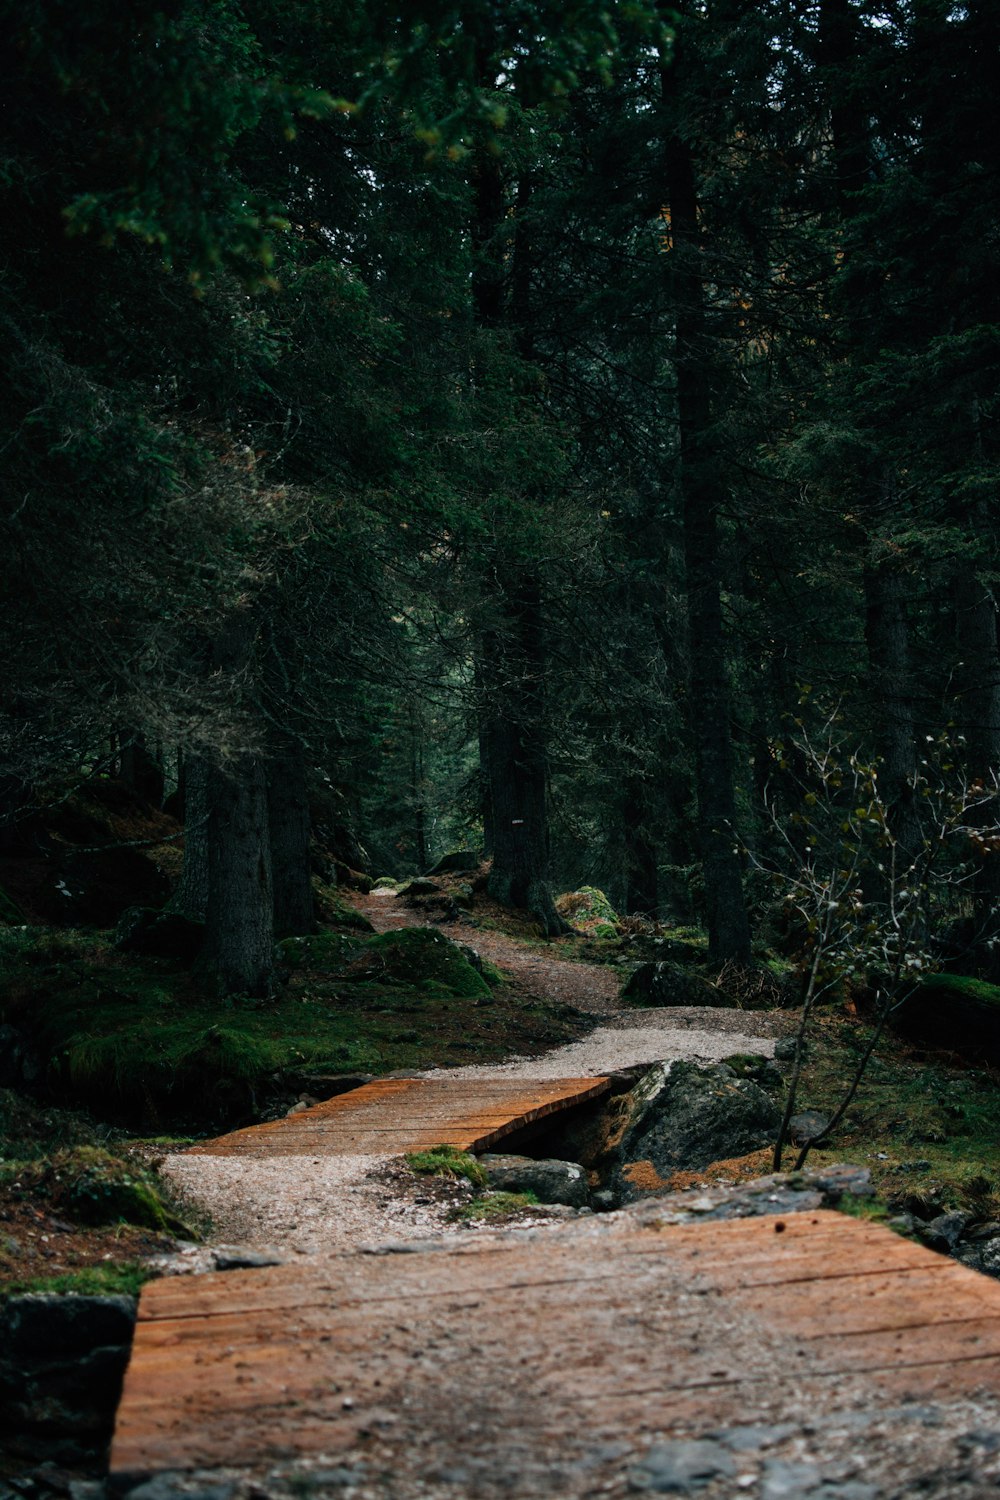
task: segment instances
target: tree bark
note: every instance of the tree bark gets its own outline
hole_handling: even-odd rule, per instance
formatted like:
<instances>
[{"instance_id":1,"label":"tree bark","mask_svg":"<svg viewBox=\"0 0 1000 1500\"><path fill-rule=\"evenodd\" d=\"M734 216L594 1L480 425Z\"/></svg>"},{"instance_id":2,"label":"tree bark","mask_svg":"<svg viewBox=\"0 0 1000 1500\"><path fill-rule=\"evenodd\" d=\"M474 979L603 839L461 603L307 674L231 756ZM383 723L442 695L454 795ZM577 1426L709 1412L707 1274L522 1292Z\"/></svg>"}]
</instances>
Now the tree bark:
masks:
<instances>
[{"instance_id":1,"label":"tree bark","mask_svg":"<svg viewBox=\"0 0 1000 1500\"><path fill-rule=\"evenodd\" d=\"M208 886L205 945L201 961L202 972L219 994L267 998L274 993L274 907L268 819L268 792L265 762L260 754L249 748L238 752L223 766L211 766L207 779ZM216 671L233 683L233 692L245 701L256 633L254 616L247 610L235 612L217 638L213 655Z\"/></svg>"},{"instance_id":2,"label":"tree bark","mask_svg":"<svg viewBox=\"0 0 1000 1500\"><path fill-rule=\"evenodd\" d=\"M171 902L171 908L194 920L205 921L208 902L208 871L209 765L202 756L187 754L184 759L183 775L184 789L184 853L181 879Z\"/></svg>"},{"instance_id":3,"label":"tree bark","mask_svg":"<svg viewBox=\"0 0 1000 1500\"><path fill-rule=\"evenodd\" d=\"M529 910L549 937L571 930L557 912L548 885L547 765L544 717L544 660L540 592L536 581L519 578L515 588L501 588L505 631L491 633L483 657L490 666L483 730L492 814L493 864L488 886L491 895L502 904Z\"/></svg>"},{"instance_id":4,"label":"tree bark","mask_svg":"<svg viewBox=\"0 0 1000 1500\"><path fill-rule=\"evenodd\" d=\"M274 963L273 893L268 832L268 793L264 762L259 756L240 754L226 769L212 767L208 780L210 810L208 822L208 897L206 913L206 942L200 966L218 993L269 999L275 988Z\"/></svg>"},{"instance_id":5,"label":"tree bark","mask_svg":"<svg viewBox=\"0 0 1000 1500\"><path fill-rule=\"evenodd\" d=\"M996 605L992 592L972 562L960 563L953 578L956 638L959 655L960 723L965 739L965 762L969 775L988 787L1000 772L1000 648ZM976 962L991 981L1000 981L1000 855L983 855L974 882L974 942ZM996 824L996 806L988 804L982 811L983 828Z\"/></svg>"},{"instance_id":6,"label":"tree bark","mask_svg":"<svg viewBox=\"0 0 1000 1500\"><path fill-rule=\"evenodd\" d=\"M276 732L272 736L267 768L267 808L274 904L274 929L276 937L308 935L315 930L314 899L311 880L310 842L311 825L305 759L301 743L296 738Z\"/></svg>"},{"instance_id":7,"label":"tree bark","mask_svg":"<svg viewBox=\"0 0 1000 1500\"><path fill-rule=\"evenodd\" d=\"M144 735L137 731L122 737L120 757L120 779L141 799L157 807L162 806L165 782L162 760L151 751Z\"/></svg>"},{"instance_id":8,"label":"tree bark","mask_svg":"<svg viewBox=\"0 0 1000 1500\"><path fill-rule=\"evenodd\" d=\"M679 37L674 63L661 69L668 133L664 158L669 201L676 337L675 369L678 436L677 476L681 498L690 660L689 705L694 738L699 837L705 879L709 952L713 961L750 961L750 935L736 835L736 803L725 636L722 610L719 512L726 494L714 426L709 370L710 349L706 330L695 162L691 145L674 127L678 71L682 66Z\"/></svg>"},{"instance_id":9,"label":"tree bark","mask_svg":"<svg viewBox=\"0 0 1000 1500\"><path fill-rule=\"evenodd\" d=\"M622 811L625 860L625 912L655 918L658 912L658 880L657 851L649 835L649 813L644 784L639 778L625 781Z\"/></svg>"},{"instance_id":10,"label":"tree bark","mask_svg":"<svg viewBox=\"0 0 1000 1500\"><path fill-rule=\"evenodd\" d=\"M890 831L897 844L900 871L912 863L920 851L922 838L914 784L917 767L908 623L905 602L906 587L904 577L892 563L882 563L865 567L864 583L869 671L882 762L880 775Z\"/></svg>"}]
</instances>

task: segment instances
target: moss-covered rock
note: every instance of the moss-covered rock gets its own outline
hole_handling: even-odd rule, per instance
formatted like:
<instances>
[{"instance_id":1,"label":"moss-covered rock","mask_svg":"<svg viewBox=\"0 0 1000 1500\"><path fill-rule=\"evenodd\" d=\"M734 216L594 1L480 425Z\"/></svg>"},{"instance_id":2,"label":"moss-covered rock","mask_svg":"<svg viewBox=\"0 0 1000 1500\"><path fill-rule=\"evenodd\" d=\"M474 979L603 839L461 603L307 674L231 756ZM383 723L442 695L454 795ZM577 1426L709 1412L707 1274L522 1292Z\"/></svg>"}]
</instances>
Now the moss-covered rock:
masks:
<instances>
[{"instance_id":1,"label":"moss-covered rock","mask_svg":"<svg viewBox=\"0 0 1000 1500\"><path fill-rule=\"evenodd\" d=\"M718 1008L735 1008L736 1001L700 974L672 962L657 962L638 965L622 988L622 999L634 1005L653 1007L702 1006Z\"/></svg>"},{"instance_id":2,"label":"moss-covered rock","mask_svg":"<svg viewBox=\"0 0 1000 1500\"><path fill-rule=\"evenodd\" d=\"M197 960L204 943L204 924L179 913L138 906L127 909L115 927L114 944L121 952L168 959L189 966Z\"/></svg>"},{"instance_id":3,"label":"moss-covered rock","mask_svg":"<svg viewBox=\"0 0 1000 1500\"><path fill-rule=\"evenodd\" d=\"M368 940L347 971L349 977L361 981L379 981L405 985L428 993L474 999L489 994L489 985L468 960L459 946L439 932L428 928L405 928L378 935Z\"/></svg>"},{"instance_id":4,"label":"moss-covered rock","mask_svg":"<svg viewBox=\"0 0 1000 1500\"><path fill-rule=\"evenodd\" d=\"M397 888L397 894L402 898L437 895L441 895L443 888L435 881L425 877L416 877Z\"/></svg>"},{"instance_id":5,"label":"moss-covered rock","mask_svg":"<svg viewBox=\"0 0 1000 1500\"><path fill-rule=\"evenodd\" d=\"M360 935L354 936L339 932L325 931L307 936L293 936L280 940L277 946L283 960L292 969L304 968L322 973L336 973L344 969L355 956L365 940Z\"/></svg>"},{"instance_id":6,"label":"moss-covered rock","mask_svg":"<svg viewBox=\"0 0 1000 1500\"><path fill-rule=\"evenodd\" d=\"M597 938L614 938L617 934L618 916L603 892L596 887L583 887L578 890L560 895L555 902L557 913L575 928Z\"/></svg>"},{"instance_id":7,"label":"moss-covered rock","mask_svg":"<svg viewBox=\"0 0 1000 1500\"><path fill-rule=\"evenodd\" d=\"M475 871L479 868L480 859L476 852L468 849L460 849L445 853L425 874L431 876L452 873L466 873Z\"/></svg>"},{"instance_id":8,"label":"moss-covered rock","mask_svg":"<svg viewBox=\"0 0 1000 1500\"><path fill-rule=\"evenodd\" d=\"M40 1197L48 1201L54 1209L79 1223L94 1226L121 1222L159 1230L187 1229L169 1212L151 1175L139 1166L92 1146L78 1146L35 1161L5 1164L2 1170L5 1182L11 1192L35 1199Z\"/></svg>"},{"instance_id":9,"label":"moss-covered rock","mask_svg":"<svg viewBox=\"0 0 1000 1500\"><path fill-rule=\"evenodd\" d=\"M937 974L927 978L908 998L894 1017L895 1028L902 1034L915 1040L954 1051L971 1058L992 1063L1000 1061L1000 987L975 978L950 974Z\"/></svg>"},{"instance_id":10,"label":"moss-covered rock","mask_svg":"<svg viewBox=\"0 0 1000 1500\"><path fill-rule=\"evenodd\" d=\"M375 930L369 919L343 898L338 888L314 877L312 883L318 918L329 926L346 928L371 933Z\"/></svg>"}]
</instances>

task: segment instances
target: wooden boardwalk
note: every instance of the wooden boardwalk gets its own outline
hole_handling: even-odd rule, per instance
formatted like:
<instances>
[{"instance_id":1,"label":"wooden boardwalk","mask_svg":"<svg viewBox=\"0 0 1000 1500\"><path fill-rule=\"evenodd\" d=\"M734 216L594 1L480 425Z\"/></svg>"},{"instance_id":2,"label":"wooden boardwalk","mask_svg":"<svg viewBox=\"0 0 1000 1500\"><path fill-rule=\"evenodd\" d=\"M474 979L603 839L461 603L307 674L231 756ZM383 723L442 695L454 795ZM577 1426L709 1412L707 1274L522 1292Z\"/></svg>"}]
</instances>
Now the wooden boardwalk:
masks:
<instances>
[{"instance_id":1,"label":"wooden boardwalk","mask_svg":"<svg viewBox=\"0 0 1000 1500\"><path fill-rule=\"evenodd\" d=\"M591 1077L554 1080L528 1080L495 1076L469 1080L444 1076L440 1078L383 1079L340 1095L276 1122L246 1128L189 1148L190 1154L227 1155L397 1155L441 1144L479 1151L555 1112L565 1110L602 1095L610 1087L608 1079Z\"/></svg>"},{"instance_id":2,"label":"wooden boardwalk","mask_svg":"<svg viewBox=\"0 0 1000 1500\"><path fill-rule=\"evenodd\" d=\"M158 1281L145 1288L111 1456L114 1481L161 1471L238 1465L266 1474L276 1466L320 1462L382 1479L369 1493L397 1497L436 1495L581 1496L623 1489L629 1464L662 1437L814 1413L1000 1390L1000 1285L878 1227L822 1210L791 1216L663 1228L630 1214L583 1220L533 1236L489 1234L436 1241L414 1253L354 1254L255 1271Z\"/></svg>"}]
</instances>

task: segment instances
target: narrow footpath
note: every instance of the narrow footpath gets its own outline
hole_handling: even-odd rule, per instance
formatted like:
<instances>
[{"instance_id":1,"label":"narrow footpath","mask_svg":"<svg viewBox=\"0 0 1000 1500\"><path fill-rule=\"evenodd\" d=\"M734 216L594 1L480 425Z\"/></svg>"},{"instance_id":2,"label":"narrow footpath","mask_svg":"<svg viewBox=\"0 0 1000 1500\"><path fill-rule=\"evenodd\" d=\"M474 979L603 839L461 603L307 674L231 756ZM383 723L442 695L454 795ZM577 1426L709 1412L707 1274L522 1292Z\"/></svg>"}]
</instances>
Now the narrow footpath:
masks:
<instances>
[{"instance_id":1,"label":"narrow footpath","mask_svg":"<svg viewBox=\"0 0 1000 1500\"><path fill-rule=\"evenodd\" d=\"M1000 1284L875 1225L823 1209L677 1227L653 1198L622 1210L470 1232L447 1223L440 1206L400 1201L384 1171L398 1152L433 1135L471 1146L603 1089L605 1073L633 1064L680 1057L707 1061L735 1051L770 1052L782 1018L733 1012L621 1012L610 971L545 957L545 988L601 1018L590 1036L536 1059L513 1059L500 1067L443 1069L371 1085L272 1124L241 1131L170 1158L165 1170L214 1214L221 1235L241 1242L230 1263L258 1268L163 1278L145 1288L111 1458L112 1485L132 1500L580 1500L647 1493L769 1500L981 1500L1000 1491ZM477 947L521 981L536 957L492 932ZM412 925L413 914L386 909L376 925Z\"/></svg>"}]
</instances>

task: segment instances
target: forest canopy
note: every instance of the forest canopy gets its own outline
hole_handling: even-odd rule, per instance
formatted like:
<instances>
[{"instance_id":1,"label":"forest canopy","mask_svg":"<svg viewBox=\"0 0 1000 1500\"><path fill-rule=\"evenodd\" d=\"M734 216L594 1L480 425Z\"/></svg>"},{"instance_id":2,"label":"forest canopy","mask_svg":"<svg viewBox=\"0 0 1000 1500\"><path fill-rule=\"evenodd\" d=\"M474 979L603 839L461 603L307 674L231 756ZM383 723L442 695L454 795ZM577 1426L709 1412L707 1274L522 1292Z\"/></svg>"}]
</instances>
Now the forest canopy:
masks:
<instances>
[{"instance_id":1,"label":"forest canopy","mask_svg":"<svg viewBox=\"0 0 1000 1500\"><path fill-rule=\"evenodd\" d=\"M206 922L201 971L222 994L273 994L276 937L312 931L317 858L327 875L409 877L460 848L490 860L489 892L555 936L568 928L555 894L599 886L617 911L706 926L712 959L746 965L760 936L836 908L842 964L945 951L988 979L1000 973L996 791L1000 749L1000 649L997 626L1000 153L1000 11L986 0L715 3L344 4L339 0L175 0L134 12L104 0L81 6L4 3L1 318L4 356L0 744L0 855L45 850L45 809L114 772L187 824L174 910Z\"/></svg>"}]
</instances>

